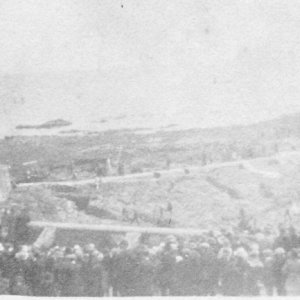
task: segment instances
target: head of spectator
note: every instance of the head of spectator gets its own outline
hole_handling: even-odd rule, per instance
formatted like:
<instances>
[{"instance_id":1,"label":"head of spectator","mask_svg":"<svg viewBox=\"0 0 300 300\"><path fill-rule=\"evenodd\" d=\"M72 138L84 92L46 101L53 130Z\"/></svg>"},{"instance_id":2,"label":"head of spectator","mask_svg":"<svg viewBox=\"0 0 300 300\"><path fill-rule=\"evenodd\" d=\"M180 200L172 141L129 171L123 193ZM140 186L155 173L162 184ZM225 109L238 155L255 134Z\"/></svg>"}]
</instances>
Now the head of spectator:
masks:
<instances>
[{"instance_id":1,"label":"head of spectator","mask_svg":"<svg viewBox=\"0 0 300 300\"><path fill-rule=\"evenodd\" d=\"M76 245L73 247L73 251L76 256L78 259L83 258L84 254L82 247L78 245Z\"/></svg>"},{"instance_id":2,"label":"head of spectator","mask_svg":"<svg viewBox=\"0 0 300 300\"><path fill-rule=\"evenodd\" d=\"M57 246L56 247L55 246L51 252L51 249L48 253L48 256L52 257L54 260L58 260L64 257L64 251L61 247Z\"/></svg>"},{"instance_id":3,"label":"head of spectator","mask_svg":"<svg viewBox=\"0 0 300 300\"><path fill-rule=\"evenodd\" d=\"M190 258L191 254L192 251L188 248L184 248L182 251L182 258L186 260Z\"/></svg>"},{"instance_id":4,"label":"head of spectator","mask_svg":"<svg viewBox=\"0 0 300 300\"><path fill-rule=\"evenodd\" d=\"M177 238L173 235L169 235L166 237L166 241L165 239L166 243L172 244L170 243L176 243L177 242Z\"/></svg>"},{"instance_id":5,"label":"head of spectator","mask_svg":"<svg viewBox=\"0 0 300 300\"><path fill-rule=\"evenodd\" d=\"M250 263L250 265L254 264L258 264L256 263L260 262L259 251L257 249L253 249L249 252L248 263Z\"/></svg>"},{"instance_id":6,"label":"head of spectator","mask_svg":"<svg viewBox=\"0 0 300 300\"><path fill-rule=\"evenodd\" d=\"M234 256L238 258L239 259L246 261L248 260L248 252L242 247L237 248L234 252Z\"/></svg>"},{"instance_id":7,"label":"head of spectator","mask_svg":"<svg viewBox=\"0 0 300 300\"><path fill-rule=\"evenodd\" d=\"M212 237L208 237L207 242L210 246L211 247L214 249L218 247L218 244L216 238Z\"/></svg>"},{"instance_id":8,"label":"head of spectator","mask_svg":"<svg viewBox=\"0 0 300 300\"><path fill-rule=\"evenodd\" d=\"M207 242L201 242L203 243L199 243L197 247L197 250L200 255L204 255L208 253L211 248L210 244Z\"/></svg>"},{"instance_id":9,"label":"head of spectator","mask_svg":"<svg viewBox=\"0 0 300 300\"><path fill-rule=\"evenodd\" d=\"M259 244L255 242L251 242L250 244L249 242L249 251L252 252L259 253L260 251L260 246Z\"/></svg>"},{"instance_id":10,"label":"head of spectator","mask_svg":"<svg viewBox=\"0 0 300 300\"><path fill-rule=\"evenodd\" d=\"M96 250L94 250L90 255L92 264L93 263L97 263L102 261L103 259L103 255L100 251Z\"/></svg>"},{"instance_id":11,"label":"head of spectator","mask_svg":"<svg viewBox=\"0 0 300 300\"><path fill-rule=\"evenodd\" d=\"M87 245L86 245L84 249L86 253L91 254L94 250L95 252L96 248L95 244L91 243Z\"/></svg>"},{"instance_id":12,"label":"head of spectator","mask_svg":"<svg viewBox=\"0 0 300 300\"><path fill-rule=\"evenodd\" d=\"M16 253L15 257L16 257L17 260L24 261L28 259L29 259L30 255L30 253L28 251L22 250L20 252Z\"/></svg>"},{"instance_id":13,"label":"head of spectator","mask_svg":"<svg viewBox=\"0 0 300 300\"><path fill-rule=\"evenodd\" d=\"M231 259L232 255L232 248L228 247L225 247L221 248L218 254L218 259L220 259L228 261Z\"/></svg>"},{"instance_id":14,"label":"head of spectator","mask_svg":"<svg viewBox=\"0 0 300 300\"><path fill-rule=\"evenodd\" d=\"M232 247L231 246L231 244L229 240L224 236L220 236L218 239L218 243L221 247L226 248Z\"/></svg>"},{"instance_id":15,"label":"head of spectator","mask_svg":"<svg viewBox=\"0 0 300 300\"><path fill-rule=\"evenodd\" d=\"M198 249L197 248L197 246L196 242L192 241L188 243L190 244L188 245L189 249L194 250Z\"/></svg>"},{"instance_id":16,"label":"head of spectator","mask_svg":"<svg viewBox=\"0 0 300 300\"><path fill-rule=\"evenodd\" d=\"M67 253L69 254L65 254L64 259L64 260L73 263L71 264L75 264L77 262L77 258L75 254L73 253Z\"/></svg>"},{"instance_id":17,"label":"head of spectator","mask_svg":"<svg viewBox=\"0 0 300 300\"><path fill-rule=\"evenodd\" d=\"M277 248L276 248L274 252L274 258L277 260L281 260L285 259L286 254L285 250L281 247Z\"/></svg>"},{"instance_id":18,"label":"head of spectator","mask_svg":"<svg viewBox=\"0 0 300 300\"><path fill-rule=\"evenodd\" d=\"M262 258L265 260L273 257L273 253L274 254L272 250L268 248L268 249L263 250L262 253Z\"/></svg>"}]
</instances>

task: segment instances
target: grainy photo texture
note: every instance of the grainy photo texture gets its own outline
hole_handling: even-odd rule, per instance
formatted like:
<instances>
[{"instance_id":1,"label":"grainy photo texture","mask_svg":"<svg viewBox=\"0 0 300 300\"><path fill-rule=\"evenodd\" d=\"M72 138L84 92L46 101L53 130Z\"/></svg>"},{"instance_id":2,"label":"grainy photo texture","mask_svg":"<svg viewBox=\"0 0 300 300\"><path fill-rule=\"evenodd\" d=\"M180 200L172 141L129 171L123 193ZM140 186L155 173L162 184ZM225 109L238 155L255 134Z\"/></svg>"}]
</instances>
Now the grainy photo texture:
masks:
<instances>
[{"instance_id":1,"label":"grainy photo texture","mask_svg":"<svg viewBox=\"0 0 300 300\"><path fill-rule=\"evenodd\" d=\"M0 0L0 295L64 297L186 296L300 296L300 2L295 0L227 0Z\"/></svg>"}]
</instances>

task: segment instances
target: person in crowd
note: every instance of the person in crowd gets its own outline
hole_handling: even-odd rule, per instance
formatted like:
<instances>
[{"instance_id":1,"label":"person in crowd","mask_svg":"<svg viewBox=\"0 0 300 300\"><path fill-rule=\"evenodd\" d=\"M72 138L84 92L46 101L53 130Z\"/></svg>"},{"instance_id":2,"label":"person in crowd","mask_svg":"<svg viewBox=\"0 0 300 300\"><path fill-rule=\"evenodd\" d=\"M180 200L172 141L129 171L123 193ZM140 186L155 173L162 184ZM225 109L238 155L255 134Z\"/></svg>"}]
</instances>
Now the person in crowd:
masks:
<instances>
[{"instance_id":1,"label":"person in crowd","mask_svg":"<svg viewBox=\"0 0 300 300\"><path fill-rule=\"evenodd\" d=\"M3 294L42 296L89 296L94 297L111 296L200 296L215 295L234 296L285 295L300 295L300 278L299 235L295 227L285 228L281 226L277 235L270 228L242 229L238 225L235 229L229 228L205 232L196 237L176 237L172 235L161 237L158 245L152 245L146 235L141 236L136 245L130 245L126 239L122 240L117 247L110 249L105 245L97 249L96 244L76 245L69 247L56 245L47 249L42 249L30 244L30 235L23 231L26 241L24 237L13 240L9 238L4 240L0 244L0 289ZM14 213L15 221L14 237L20 236L23 229L17 227L28 224L29 220L26 211L19 214Z\"/></svg>"},{"instance_id":2,"label":"person in crowd","mask_svg":"<svg viewBox=\"0 0 300 300\"><path fill-rule=\"evenodd\" d=\"M54 276L51 272L47 271L42 274L42 275L40 287L41 287L40 292L40 296L51 297L55 296L55 297L59 296L59 292L55 285Z\"/></svg>"},{"instance_id":3,"label":"person in crowd","mask_svg":"<svg viewBox=\"0 0 300 300\"><path fill-rule=\"evenodd\" d=\"M263 271L262 272L262 280L267 297L268 296L273 296L274 292L274 283L275 285L274 279L273 268L274 260L273 256L274 254L272 250L270 249L265 249L262 254Z\"/></svg>"},{"instance_id":4,"label":"person in crowd","mask_svg":"<svg viewBox=\"0 0 300 300\"><path fill-rule=\"evenodd\" d=\"M292 249L296 249L300 248L300 238L297 233L295 227L291 226L290 226L288 230L289 230L289 249L287 250L291 251Z\"/></svg>"},{"instance_id":5,"label":"person in crowd","mask_svg":"<svg viewBox=\"0 0 300 300\"><path fill-rule=\"evenodd\" d=\"M128 268L130 265L130 252L128 249L129 243L125 240L124 240L120 243L118 248L112 249L111 258L111 283L113 291L113 296L126 296L128 291L127 290L128 282L129 278L127 276Z\"/></svg>"},{"instance_id":6,"label":"person in crowd","mask_svg":"<svg viewBox=\"0 0 300 300\"><path fill-rule=\"evenodd\" d=\"M215 244L215 240L210 238L205 242L200 242L198 246L197 245L197 250L200 255L200 274L199 278L200 284L200 289L199 294L205 296L212 296L216 295L218 283L218 262L214 248Z\"/></svg>"},{"instance_id":7,"label":"person in crowd","mask_svg":"<svg viewBox=\"0 0 300 300\"><path fill-rule=\"evenodd\" d=\"M263 272L263 265L260 259L258 249L254 249L249 253L248 266L246 274L246 294L250 296L259 296L261 292L260 289L260 284Z\"/></svg>"},{"instance_id":8,"label":"person in crowd","mask_svg":"<svg viewBox=\"0 0 300 300\"><path fill-rule=\"evenodd\" d=\"M112 280L111 276L112 272L112 265L111 261L112 261L109 249L105 247L103 250L102 269L102 284L103 294L106 298L107 297L110 295L110 288Z\"/></svg>"},{"instance_id":9,"label":"person in crowd","mask_svg":"<svg viewBox=\"0 0 300 300\"><path fill-rule=\"evenodd\" d=\"M173 206L171 201L168 201L167 204L166 210L167 216L167 220L169 225L171 225L173 212Z\"/></svg>"},{"instance_id":10,"label":"person in crowd","mask_svg":"<svg viewBox=\"0 0 300 300\"><path fill-rule=\"evenodd\" d=\"M24 278L22 275L18 275L15 277L14 284L11 290L10 295L31 296L32 295L29 287L26 283Z\"/></svg>"},{"instance_id":11,"label":"person in crowd","mask_svg":"<svg viewBox=\"0 0 300 300\"><path fill-rule=\"evenodd\" d=\"M13 206L9 212L8 210L7 219L7 223L8 229L7 240L13 243L17 249L18 245L26 244L30 237L29 234L29 229L28 225L30 221L30 218L29 213L27 208L24 208L20 209L14 206Z\"/></svg>"},{"instance_id":12,"label":"person in crowd","mask_svg":"<svg viewBox=\"0 0 300 300\"><path fill-rule=\"evenodd\" d=\"M153 261L153 257L150 254L149 250L147 246L142 244L136 248L135 253L137 265L136 272L136 278L135 283L134 296L149 296L153 295L154 291L154 283L155 269L155 265Z\"/></svg>"},{"instance_id":13,"label":"person in crowd","mask_svg":"<svg viewBox=\"0 0 300 300\"><path fill-rule=\"evenodd\" d=\"M289 251L291 248L291 240L289 236L288 231L287 232L286 227L285 229L281 223L279 226L279 234L277 238L275 239L274 246L275 250L277 248L282 248L286 251Z\"/></svg>"},{"instance_id":14,"label":"person in crowd","mask_svg":"<svg viewBox=\"0 0 300 300\"><path fill-rule=\"evenodd\" d=\"M286 260L286 253L284 249L282 248L276 248L274 252L274 260L272 268L273 273L274 283L277 293L278 296L285 296L286 294L286 275L283 268L285 264Z\"/></svg>"},{"instance_id":15,"label":"person in crowd","mask_svg":"<svg viewBox=\"0 0 300 300\"><path fill-rule=\"evenodd\" d=\"M299 296L300 294L300 265L299 250L293 249L289 254L286 262L283 268L284 277L286 278L286 287L287 295L292 296Z\"/></svg>"},{"instance_id":16,"label":"person in crowd","mask_svg":"<svg viewBox=\"0 0 300 300\"><path fill-rule=\"evenodd\" d=\"M135 222L138 226L140 223L140 217L138 212L136 208L134 208L133 211L133 215L131 220L130 221L131 225L132 224Z\"/></svg>"},{"instance_id":17,"label":"person in crowd","mask_svg":"<svg viewBox=\"0 0 300 300\"><path fill-rule=\"evenodd\" d=\"M123 222L127 222L129 219L129 213L127 207L123 206L122 211L122 220Z\"/></svg>"},{"instance_id":18,"label":"person in crowd","mask_svg":"<svg viewBox=\"0 0 300 300\"><path fill-rule=\"evenodd\" d=\"M221 294L225 296L239 296L243 295L243 273L241 277L241 272L244 271L240 265L239 260L234 257L231 247L225 247L220 250L218 255L219 263L219 282Z\"/></svg>"},{"instance_id":19,"label":"person in crowd","mask_svg":"<svg viewBox=\"0 0 300 300\"><path fill-rule=\"evenodd\" d=\"M103 267L102 262L103 258L103 254L97 250L95 250L91 255L89 275L88 277L89 279L88 284L86 289L88 292L87 296L94 297L103 297L104 293L103 284Z\"/></svg>"},{"instance_id":20,"label":"person in crowd","mask_svg":"<svg viewBox=\"0 0 300 300\"><path fill-rule=\"evenodd\" d=\"M157 268L157 280L161 295L164 296L173 295L175 287L175 279L174 277L176 265L176 258L178 255L178 247L176 239L174 236L168 236L166 242L166 243L161 251L158 253L159 257L159 264Z\"/></svg>"}]
</instances>

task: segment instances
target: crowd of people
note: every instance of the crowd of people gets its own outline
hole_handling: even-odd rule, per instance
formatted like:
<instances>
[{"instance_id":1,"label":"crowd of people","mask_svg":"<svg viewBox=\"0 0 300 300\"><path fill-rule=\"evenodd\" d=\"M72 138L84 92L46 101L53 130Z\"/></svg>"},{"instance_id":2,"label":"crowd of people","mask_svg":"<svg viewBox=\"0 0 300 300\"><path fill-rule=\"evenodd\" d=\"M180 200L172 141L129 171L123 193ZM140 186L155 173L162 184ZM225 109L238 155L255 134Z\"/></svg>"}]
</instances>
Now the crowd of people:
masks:
<instances>
[{"instance_id":1,"label":"crowd of people","mask_svg":"<svg viewBox=\"0 0 300 300\"><path fill-rule=\"evenodd\" d=\"M281 226L274 234L272 228L268 227L261 229L249 229L241 222L235 229L204 232L199 236L186 237L178 236L158 236L154 243L153 236L143 234L135 245L130 244L124 239L114 247L110 249L104 245L98 249L92 244L69 247L54 245L50 248L39 248L35 246L2 241L0 245L0 294L46 296L138 296L167 295L190 296L194 295L211 296L215 295L234 296L283 295L300 295L300 236L293 226L285 227Z\"/></svg>"}]
</instances>

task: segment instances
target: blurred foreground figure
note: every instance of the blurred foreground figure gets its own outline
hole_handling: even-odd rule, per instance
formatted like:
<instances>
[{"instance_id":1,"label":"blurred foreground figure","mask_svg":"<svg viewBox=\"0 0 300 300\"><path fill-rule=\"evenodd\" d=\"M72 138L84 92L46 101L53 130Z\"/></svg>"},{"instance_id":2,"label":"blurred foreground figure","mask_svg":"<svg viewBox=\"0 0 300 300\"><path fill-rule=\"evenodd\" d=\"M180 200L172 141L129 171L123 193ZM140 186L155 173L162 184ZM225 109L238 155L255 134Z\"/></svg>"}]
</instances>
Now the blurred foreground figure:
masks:
<instances>
[{"instance_id":1,"label":"blurred foreground figure","mask_svg":"<svg viewBox=\"0 0 300 300\"><path fill-rule=\"evenodd\" d=\"M284 266L283 267L283 273L286 278L286 287L287 295L292 296L299 296L300 294L300 263L299 252L296 250L292 250L289 254L288 258Z\"/></svg>"}]
</instances>

